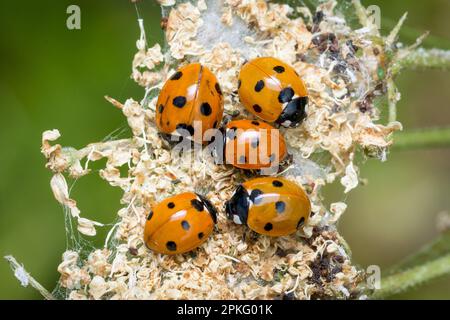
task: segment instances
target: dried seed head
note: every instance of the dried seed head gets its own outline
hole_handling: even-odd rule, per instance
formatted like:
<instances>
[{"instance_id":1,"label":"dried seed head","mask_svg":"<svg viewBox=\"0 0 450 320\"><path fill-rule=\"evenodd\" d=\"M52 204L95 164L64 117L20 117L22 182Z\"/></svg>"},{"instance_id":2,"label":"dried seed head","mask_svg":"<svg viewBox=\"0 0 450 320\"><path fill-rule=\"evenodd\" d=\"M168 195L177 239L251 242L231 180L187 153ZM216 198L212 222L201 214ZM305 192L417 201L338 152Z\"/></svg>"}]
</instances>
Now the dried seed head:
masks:
<instances>
[{"instance_id":1,"label":"dried seed head","mask_svg":"<svg viewBox=\"0 0 450 320\"><path fill-rule=\"evenodd\" d=\"M235 0L180 2L159 0L168 15L163 17L162 26L166 33L168 51L163 53L160 44L148 49L142 22L138 50L132 64L132 78L145 89L145 98L140 102L129 99L123 104L110 98L126 117L133 135L130 139L108 141L90 145L82 150L66 149L50 144L60 137L57 129L43 133L42 152L48 160L47 167L56 173L51 183L56 199L69 208L78 223L78 230L86 235L94 235L98 223L81 217L74 200L70 199L67 183L61 173L66 171L77 178L89 172L89 162L107 158L106 166L99 175L110 184L123 190L122 203L126 204L118 213L118 220L108 234L104 250L93 250L85 259L73 250L66 251L58 270L61 274L60 285L68 290L69 299L99 298L128 299L261 299L281 297L301 299L335 297L350 298L361 280L359 270L352 266L345 248L334 226L348 205L342 202L333 203L329 209L322 204L321 187L338 179L347 193L357 187L360 180L354 152L359 148L385 150L390 144L389 135L402 127L396 122L387 126L377 123L378 111L373 105L373 98L386 87L378 72L385 49L377 43L375 51L374 39L384 41L369 24L355 32L336 11L334 0L321 4L314 15L304 6L295 10L312 19L294 18L295 9L287 5L254 0L242 1ZM312 202L312 215L305 226L294 235L280 238L251 235L246 229L227 222L223 208L224 202L231 197L236 184L253 175L230 167L216 165L207 150L198 153L186 152L179 156L171 152L158 133L154 122L157 92L178 66L195 61L207 66L218 78L223 95L225 114L241 118L250 116L240 103L236 92L240 67L248 60L260 56L273 56L291 65L307 84L309 96L308 117L298 128L282 129L292 157L281 175L305 187ZM185 191L194 191L206 195L213 205L219 209L217 231L198 249L186 255L162 256L147 250L142 239L143 228L149 211L153 204L169 196ZM128 168L127 174L121 173L120 167Z\"/></svg>"}]
</instances>

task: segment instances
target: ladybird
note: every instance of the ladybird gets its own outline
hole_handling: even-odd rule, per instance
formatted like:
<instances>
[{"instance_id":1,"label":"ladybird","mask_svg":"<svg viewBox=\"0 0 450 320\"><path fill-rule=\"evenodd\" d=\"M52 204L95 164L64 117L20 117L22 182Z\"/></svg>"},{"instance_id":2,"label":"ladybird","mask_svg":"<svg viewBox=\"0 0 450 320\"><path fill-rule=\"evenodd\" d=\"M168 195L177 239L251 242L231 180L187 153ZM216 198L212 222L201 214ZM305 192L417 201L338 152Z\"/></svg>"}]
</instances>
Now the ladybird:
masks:
<instances>
[{"instance_id":1,"label":"ladybird","mask_svg":"<svg viewBox=\"0 0 450 320\"><path fill-rule=\"evenodd\" d=\"M308 220L311 210L311 205L308 197L303 189L295 183L280 177L264 177L250 180L242 184L238 187L230 200L226 202L225 208L228 218L239 224L246 224L249 228L257 233L270 236L285 236L293 233Z\"/></svg>"},{"instance_id":2,"label":"ladybird","mask_svg":"<svg viewBox=\"0 0 450 320\"><path fill-rule=\"evenodd\" d=\"M287 153L286 143L282 134L274 127L264 122L255 120L236 120L228 123L225 128L224 137L224 151L226 162L236 167L244 169L260 169L272 167L278 164L286 157Z\"/></svg>"},{"instance_id":3,"label":"ladybird","mask_svg":"<svg viewBox=\"0 0 450 320\"><path fill-rule=\"evenodd\" d=\"M307 91L305 84L293 68L285 63L273 57L261 57L250 61L244 64L240 71L238 83L238 93L241 101L247 110L256 116L268 122L274 122L285 127L294 127L300 124L306 117L306 106L308 102Z\"/></svg>"},{"instance_id":4,"label":"ladybird","mask_svg":"<svg viewBox=\"0 0 450 320\"><path fill-rule=\"evenodd\" d=\"M213 205L206 199L202 196L191 192L186 192L170 197L155 205L147 216L144 232L144 241L147 247L156 252L170 255L184 253L192 250L199 246L206 241L212 232L217 219L217 212Z\"/></svg>"},{"instance_id":5,"label":"ladybird","mask_svg":"<svg viewBox=\"0 0 450 320\"><path fill-rule=\"evenodd\" d=\"M221 88L214 74L206 67L198 63L192 63L181 68L166 81L158 97L156 108L156 124L161 133L169 135L185 136L198 143L204 143L208 140L203 136L208 129L217 128L221 122L223 115L224 102ZM201 130L195 130L196 125Z\"/></svg>"}]
</instances>

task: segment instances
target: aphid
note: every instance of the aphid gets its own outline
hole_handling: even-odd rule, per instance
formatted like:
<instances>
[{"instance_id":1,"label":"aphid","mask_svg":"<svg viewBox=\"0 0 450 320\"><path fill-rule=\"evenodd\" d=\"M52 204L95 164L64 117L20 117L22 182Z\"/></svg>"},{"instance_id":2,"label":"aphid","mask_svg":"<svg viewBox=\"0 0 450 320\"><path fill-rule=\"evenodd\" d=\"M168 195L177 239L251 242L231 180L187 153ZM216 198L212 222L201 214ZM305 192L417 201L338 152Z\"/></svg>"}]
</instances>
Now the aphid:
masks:
<instances>
[{"instance_id":1,"label":"aphid","mask_svg":"<svg viewBox=\"0 0 450 320\"><path fill-rule=\"evenodd\" d=\"M244 169L260 169L273 167L279 164L282 160L286 158L287 152L285 140L279 130L264 122L255 120L236 120L228 123L225 128L224 135L224 151L226 162L236 167Z\"/></svg>"},{"instance_id":2,"label":"aphid","mask_svg":"<svg viewBox=\"0 0 450 320\"><path fill-rule=\"evenodd\" d=\"M213 205L206 199L202 196L188 191L166 199L154 206L148 215L144 231L144 241L147 247L156 252L164 254L178 254L187 252L196 248L205 242L211 234L217 219L217 212Z\"/></svg>"},{"instance_id":3,"label":"aphid","mask_svg":"<svg viewBox=\"0 0 450 320\"><path fill-rule=\"evenodd\" d=\"M209 129L216 128L220 125L223 115L223 95L219 84L213 73L207 68L198 63L193 63L180 68L164 85L159 95L156 107L156 124L159 130L165 134L175 135L188 137L198 143L204 143L208 140L204 138L204 133ZM195 133L195 125L201 126L201 131Z\"/></svg>"},{"instance_id":4,"label":"aphid","mask_svg":"<svg viewBox=\"0 0 450 320\"><path fill-rule=\"evenodd\" d=\"M291 234L307 222L311 209L310 201L304 190L295 183L280 177L264 177L247 181L238 187L231 199L227 202L225 207L228 218L239 224L245 224L254 231L260 234L271 236L283 236Z\"/></svg>"},{"instance_id":5,"label":"aphid","mask_svg":"<svg viewBox=\"0 0 450 320\"><path fill-rule=\"evenodd\" d=\"M247 110L256 116L268 122L274 122L286 127L294 127L300 124L306 118L306 107L308 100L306 87L303 81L292 67L281 61L272 57L262 57L250 61L243 66L240 72L238 84L238 91L240 99Z\"/></svg>"},{"instance_id":6,"label":"aphid","mask_svg":"<svg viewBox=\"0 0 450 320\"><path fill-rule=\"evenodd\" d=\"M166 31L168 24L168 19L167 17L163 17L160 22L161 29L164 31Z\"/></svg>"}]
</instances>

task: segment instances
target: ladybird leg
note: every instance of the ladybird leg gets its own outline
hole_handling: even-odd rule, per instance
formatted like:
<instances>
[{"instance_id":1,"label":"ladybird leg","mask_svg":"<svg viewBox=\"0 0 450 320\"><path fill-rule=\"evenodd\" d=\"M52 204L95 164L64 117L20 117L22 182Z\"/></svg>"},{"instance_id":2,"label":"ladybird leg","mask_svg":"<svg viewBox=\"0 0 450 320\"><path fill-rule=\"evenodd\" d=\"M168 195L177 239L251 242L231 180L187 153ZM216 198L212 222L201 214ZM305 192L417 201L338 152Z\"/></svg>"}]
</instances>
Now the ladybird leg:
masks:
<instances>
[{"instance_id":1,"label":"ladybird leg","mask_svg":"<svg viewBox=\"0 0 450 320\"><path fill-rule=\"evenodd\" d=\"M259 234L250 229L246 228L242 234L242 241L245 242L252 244L258 240Z\"/></svg>"},{"instance_id":2,"label":"ladybird leg","mask_svg":"<svg viewBox=\"0 0 450 320\"><path fill-rule=\"evenodd\" d=\"M229 122L234 121L232 120L240 115L240 111L238 110L234 110L233 112L229 112L225 111L225 114L222 121L224 127L225 126L226 126Z\"/></svg>"},{"instance_id":3,"label":"ladybird leg","mask_svg":"<svg viewBox=\"0 0 450 320\"><path fill-rule=\"evenodd\" d=\"M179 137L171 135L172 134L168 134L160 132L158 134L161 139L166 146L171 147L175 146L179 141L179 138ZM177 137L178 139L178 140L173 140L173 137Z\"/></svg>"},{"instance_id":4,"label":"ladybird leg","mask_svg":"<svg viewBox=\"0 0 450 320\"><path fill-rule=\"evenodd\" d=\"M293 163L293 155L289 153L288 153L285 159L280 163L279 168L280 166L279 173L281 173L287 170Z\"/></svg>"}]
</instances>

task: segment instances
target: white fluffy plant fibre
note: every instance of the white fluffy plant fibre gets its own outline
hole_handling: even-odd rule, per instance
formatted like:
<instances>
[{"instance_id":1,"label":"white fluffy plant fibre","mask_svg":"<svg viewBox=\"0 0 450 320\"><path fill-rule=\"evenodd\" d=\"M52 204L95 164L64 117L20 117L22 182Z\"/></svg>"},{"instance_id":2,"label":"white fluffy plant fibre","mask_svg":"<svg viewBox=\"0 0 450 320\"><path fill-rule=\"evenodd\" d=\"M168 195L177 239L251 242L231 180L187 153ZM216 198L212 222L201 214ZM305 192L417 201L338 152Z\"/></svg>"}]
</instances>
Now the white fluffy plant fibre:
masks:
<instances>
[{"instance_id":1,"label":"white fluffy plant fibre","mask_svg":"<svg viewBox=\"0 0 450 320\"><path fill-rule=\"evenodd\" d=\"M206 49L211 50L219 44L222 43L227 43L233 48L238 48L244 56L249 58L259 52L245 40L250 39L254 34L246 23L239 17L233 15L229 12L224 12L224 6L222 0L214 1L205 1L207 8L202 14L201 18L203 22L198 30L198 36L197 38L200 45ZM226 20L226 23L221 22Z\"/></svg>"},{"instance_id":2,"label":"white fluffy plant fibre","mask_svg":"<svg viewBox=\"0 0 450 320\"><path fill-rule=\"evenodd\" d=\"M338 298L343 299L363 297L364 272L352 264L349 248L336 229L336 224L347 207L344 201L327 205L320 192L324 185L339 181L346 193L359 186L359 172L355 157L359 149L365 154L383 159L390 144L390 134L401 127L396 121L385 125L378 123L377 101L385 97L387 85L379 70L389 73L389 61L385 54L386 38L382 37L357 0L353 2L359 23L355 30L337 8L337 1L322 2L312 11L299 3L295 6L256 0L237 0L180 2L161 0L164 27L167 41L164 52L159 44L148 47L143 26L145 22L140 19L141 35L137 43L138 51L133 60L132 78L144 88L142 101L127 100L123 103L107 97L112 104L123 112L132 131L132 137L91 144L82 149L64 148L55 142L61 136L57 129L43 133L42 152L48 161L47 166L54 174L51 185L57 201L66 207L70 225L68 237L85 238L95 235L97 228L106 228L104 224L83 218L75 200L71 198L66 178L79 178L90 173L89 163L103 158L108 160L99 175L112 186L123 189L122 202L124 206L117 214L117 221L109 232L103 248L92 248L79 242L68 247L57 270L61 275L54 297L73 299L292 299ZM230 198L237 184L253 176L231 167L215 165L205 151L196 159L185 153L181 158L175 157L159 135L154 123L156 99L160 89L176 68L191 62L201 62L216 75L224 93L226 117L252 118L242 106L236 93L239 70L244 61L260 56L274 56L293 66L306 83L309 93L308 117L299 128L282 129L294 161L280 174L304 187L311 199L313 215L304 228L291 236L275 238L255 235L242 226L235 225L226 219L223 209L225 201ZM150 207L164 198L185 191L203 192L219 210L218 222L215 231L205 244L191 253L167 257L150 251L143 245L143 229ZM125 176L119 169L124 166L129 169Z\"/></svg>"}]
</instances>

